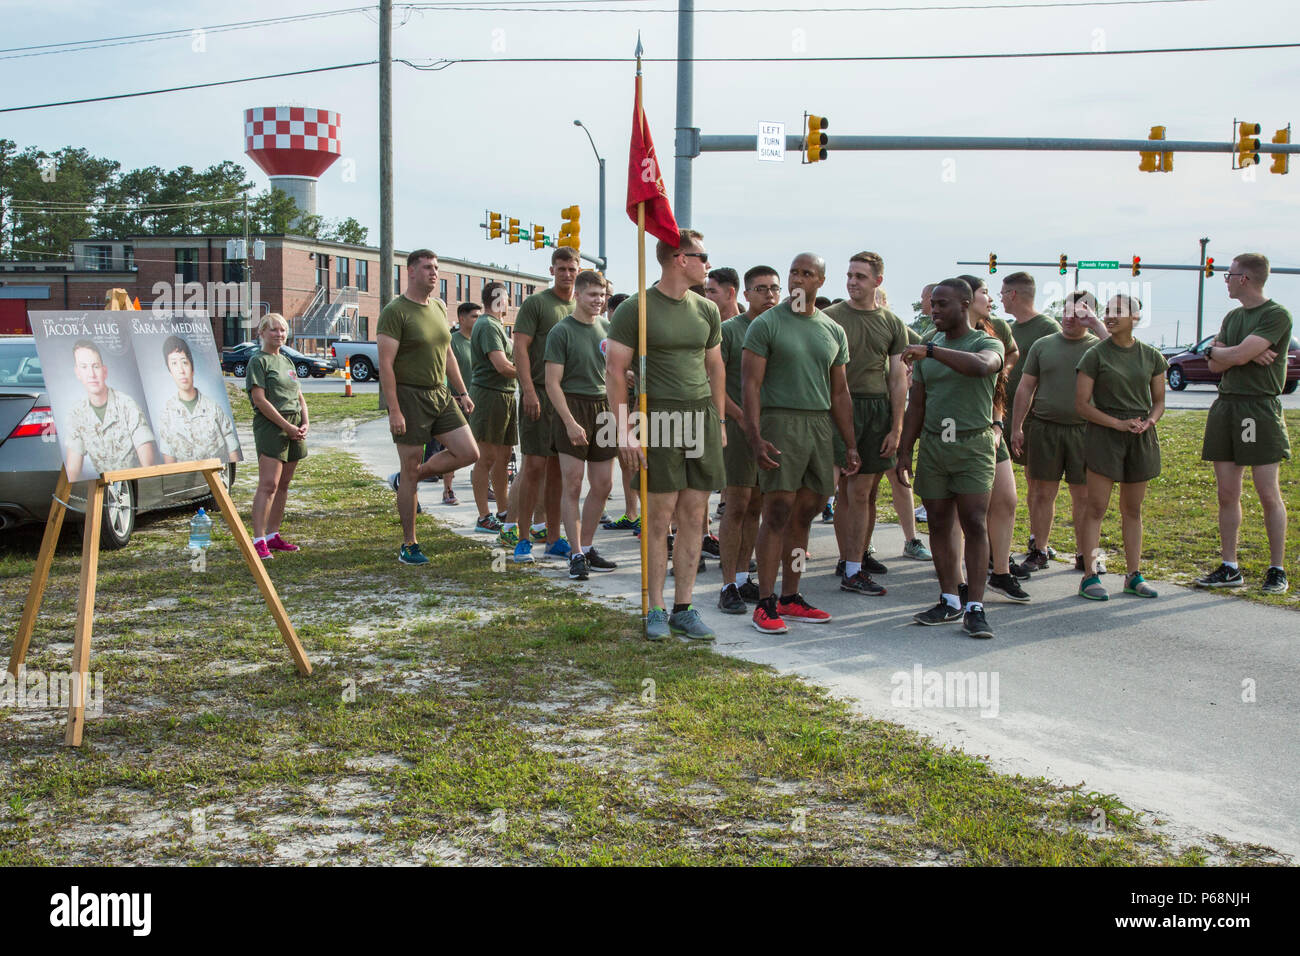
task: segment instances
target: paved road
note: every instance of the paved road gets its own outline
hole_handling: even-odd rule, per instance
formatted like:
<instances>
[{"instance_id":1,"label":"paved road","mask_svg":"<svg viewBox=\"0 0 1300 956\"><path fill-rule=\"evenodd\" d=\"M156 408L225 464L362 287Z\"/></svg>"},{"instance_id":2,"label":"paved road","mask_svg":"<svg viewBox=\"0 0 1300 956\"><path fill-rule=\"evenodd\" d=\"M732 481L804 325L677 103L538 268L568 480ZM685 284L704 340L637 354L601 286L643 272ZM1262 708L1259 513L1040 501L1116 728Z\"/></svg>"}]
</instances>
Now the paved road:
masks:
<instances>
[{"instance_id":1,"label":"paved road","mask_svg":"<svg viewBox=\"0 0 1300 956\"><path fill-rule=\"evenodd\" d=\"M1300 656L1295 652L1300 614L1154 581L1162 597L1150 602L1118 595L1101 605L1076 598L1078 576L1063 562L1033 577L1027 586L1035 601L1027 606L1002 603L991 594L987 616L997 635L991 642L967 639L957 627L921 628L911 624L911 614L935 603L937 588L930 565L901 558L902 534L892 524L878 530L878 555L888 566L886 597L866 598L841 592L832 574L836 553L832 526L816 523L811 543L812 559L801 590L809 600L835 614L826 626L792 625L788 635L761 635L741 616L725 616L714 609L720 575L712 558L696 603L719 635L717 650L802 675L855 702L862 713L903 724L973 754L987 755L998 770L1048 778L1121 797L1131 806L1153 812L1177 833L1211 832L1300 855L1300 790L1295 783L1300 762ZM640 607L637 539L628 534L599 531L596 544L621 567L582 586L594 595ZM909 707L900 695L919 666L923 674L984 676L987 707L968 707L952 696L941 706ZM467 474L455 479L466 503L454 509L440 504L441 486L426 482L420 492L424 513L490 545L495 539L475 534ZM345 444L379 477L397 467L383 420L359 426ZM567 581L567 566L545 562L532 571L510 565L506 573L543 575ZM609 513L621 514L621 501L611 501ZM1106 576L1106 583L1118 592L1118 577Z\"/></svg>"},{"instance_id":2,"label":"paved road","mask_svg":"<svg viewBox=\"0 0 1300 956\"><path fill-rule=\"evenodd\" d=\"M1217 387L1210 385L1189 385L1182 391L1175 391L1166 387L1166 408L1171 409L1208 409L1217 395ZM1300 409L1300 391L1281 396L1281 402L1284 409Z\"/></svg>"}]
</instances>

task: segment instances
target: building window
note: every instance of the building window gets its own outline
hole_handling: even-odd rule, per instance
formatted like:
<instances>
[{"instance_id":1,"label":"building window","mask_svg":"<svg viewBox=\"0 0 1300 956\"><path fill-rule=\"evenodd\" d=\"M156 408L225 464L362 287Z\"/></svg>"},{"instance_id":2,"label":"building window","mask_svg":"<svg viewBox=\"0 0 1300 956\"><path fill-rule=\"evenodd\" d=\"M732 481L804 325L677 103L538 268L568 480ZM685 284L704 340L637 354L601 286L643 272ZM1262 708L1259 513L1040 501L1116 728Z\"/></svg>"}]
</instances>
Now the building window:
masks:
<instances>
[{"instance_id":1,"label":"building window","mask_svg":"<svg viewBox=\"0 0 1300 956\"><path fill-rule=\"evenodd\" d=\"M448 279L440 279L440 298L445 305L448 301Z\"/></svg>"},{"instance_id":2,"label":"building window","mask_svg":"<svg viewBox=\"0 0 1300 956\"><path fill-rule=\"evenodd\" d=\"M522 304L523 294L522 287L522 283L514 283L515 302L516 306Z\"/></svg>"},{"instance_id":3,"label":"building window","mask_svg":"<svg viewBox=\"0 0 1300 956\"><path fill-rule=\"evenodd\" d=\"M198 282L198 270L199 248L177 248L175 252L175 274L179 276L182 282Z\"/></svg>"},{"instance_id":4,"label":"building window","mask_svg":"<svg viewBox=\"0 0 1300 956\"><path fill-rule=\"evenodd\" d=\"M348 257L336 256L336 287L341 290L349 285L349 271L350 261Z\"/></svg>"},{"instance_id":5,"label":"building window","mask_svg":"<svg viewBox=\"0 0 1300 956\"><path fill-rule=\"evenodd\" d=\"M356 262L356 286L359 291L368 291L368 260L358 259Z\"/></svg>"},{"instance_id":6,"label":"building window","mask_svg":"<svg viewBox=\"0 0 1300 956\"><path fill-rule=\"evenodd\" d=\"M525 287L526 295L530 296L535 293L535 285L529 284Z\"/></svg>"},{"instance_id":7,"label":"building window","mask_svg":"<svg viewBox=\"0 0 1300 956\"><path fill-rule=\"evenodd\" d=\"M368 323L369 321L367 316L358 316L357 323L358 341L369 341Z\"/></svg>"},{"instance_id":8,"label":"building window","mask_svg":"<svg viewBox=\"0 0 1300 956\"><path fill-rule=\"evenodd\" d=\"M328 269L329 261L329 257L321 253L315 253L316 275L316 286L319 288L328 286L329 280L329 274Z\"/></svg>"},{"instance_id":9,"label":"building window","mask_svg":"<svg viewBox=\"0 0 1300 956\"><path fill-rule=\"evenodd\" d=\"M222 281L225 283L235 283L242 282L244 278L244 265L242 261L237 259L223 259L222 274Z\"/></svg>"},{"instance_id":10,"label":"building window","mask_svg":"<svg viewBox=\"0 0 1300 956\"><path fill-rule=\"evenodd\" d=\"M465 278L465 301L473 301L473 276L467 275Z\"/></svg>"},{"instance_id":11,"label":"building window","mask_svg":"<svg viewBox=\"0 0 1300 956\"><path fill-rule=\"evenodd\" d=\"M399 265L395 265L393 269L393 295L399 295L401 292L401 268Z\"/></svg>"},{"instance_id":12,"label":"building window","mask_svg":"<svg viewBox=\"0 0 1300 956\"><path fill-rule=\"evenodd\" d=\"M124 265L125 270L132 271L136 269L133 246L128 245L123 247Z\"/></svg>"},{"instance_id":13,"label":"building window","mask_svg":"<svg viewBox=\"0 0 1300 956\"><path fill-rule=\"evenodd\" d=\"M239 315L228 315L223 318L223 346L227 348L252 338L251 330L246 330Z\"/></svg>"},{"instance_id":14,"label":"building window","mask_svg":"<svg viewBox=\"0 0 1300 956\"><path fill-rule=\"evenodd\" d=\"M113 246L86 246L84 256L85 268L89 270L106 271L112 270L113 266L112 256Z\"/></svg>"}]
</instances>

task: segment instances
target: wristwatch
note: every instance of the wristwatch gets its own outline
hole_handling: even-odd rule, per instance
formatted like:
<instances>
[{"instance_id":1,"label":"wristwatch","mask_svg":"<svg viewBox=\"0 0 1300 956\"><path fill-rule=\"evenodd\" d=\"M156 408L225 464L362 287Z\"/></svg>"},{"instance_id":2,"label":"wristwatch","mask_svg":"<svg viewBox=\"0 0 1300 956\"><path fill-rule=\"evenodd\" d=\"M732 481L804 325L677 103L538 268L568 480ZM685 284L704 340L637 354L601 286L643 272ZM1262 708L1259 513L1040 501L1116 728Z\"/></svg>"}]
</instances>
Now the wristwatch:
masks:
<instances>
[{"instance_id":1,"label":"wristwatch","mask_svg":"<svg viewBox=\"0 0 1300 956\"><path fill-rule=\"evenodd\" d=\"M933 341L926 343L926 356L933 359L934 347Z\"/></svg>"},{"instance_id":2,"label":"wristwatch","mask_svg":"<svg viewBox=\"0 0 1300 956\"><path fill-rule=\"evenodd\" d=\"M1213 345L1206 347L1204 354L1205 358L1208 359L1212 358L1212 354L1214 349Z\"/></svg>"},{"instance_id":3,"label":"wristwatch","mask_svg":"<svg viewBox=\"0 0 1300 956\"><path fill-rule=\"evenodd\" d=\"M727 424L727 419L723 418L719 418L719 425L723 425Z\"/></svg>"}]
</instances>

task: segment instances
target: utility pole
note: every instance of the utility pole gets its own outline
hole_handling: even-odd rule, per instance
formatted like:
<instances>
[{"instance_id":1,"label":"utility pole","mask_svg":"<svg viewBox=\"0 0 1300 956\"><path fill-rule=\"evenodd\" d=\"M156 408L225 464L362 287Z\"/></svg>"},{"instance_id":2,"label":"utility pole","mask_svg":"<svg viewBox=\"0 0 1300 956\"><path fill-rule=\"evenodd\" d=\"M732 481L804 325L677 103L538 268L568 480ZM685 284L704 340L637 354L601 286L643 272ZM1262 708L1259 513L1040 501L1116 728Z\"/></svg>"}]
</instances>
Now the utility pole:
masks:
<instances>
[{"instance_id":1,"label":"utility pole","mask_svg":"<svg viewBox=\"0 0 1300 956\"><path fill-rule=\"evenodd\" d=\"M1198 279L1198 296L1195 343L1200 343L1202 335L1203 304L1204 294L1204 282L1205 276L1204 269L1207 244L1211 240L1207 237L1200 239L1200 264L1201 268Z\"/></svg>"},{"instance_id":2,"label":"utility pole","mask_svg":"<svg viewBox=\"0 0 1300 956\"><path fill-rule=\"evenodd\" d=\"M252 285L252 264L253 259L251 241L248 202L248 193L245 189L243 205L244 233L244 269L245 289L243 299L242 315L245 334L251 331L252 327L251 319L252 313L251 291Z\"/></svg>"},{"instance_id":3,"label":"utility pole","mask_svg":"<svg viewBox=\"0 0 1300 956\"><path fill-rule=\"evenodd\" d=\"M598 162L599 172L599 209L598 218L599 232L598 241L599 247L598 266L603 272L607 271L606 240L606 162L597 149L590 131L580 119L574 119L573 125L582 128L588 138Z\"/></svg>"},{"instance_id":4,"label":"utility pole","mask_svg":"<svg viewBox=\"0 0 1300 956\"><path fill-rule=\"evenodd\" d=\"M379 47L379 105L380 201L380 307L386 306L393 296L394 243L393 165L392 144L392 66L391 45L393 0L380 0Z\"/></svg>"},{"instance_id":5,"label":"utility pole","mask_svg":"<svg viewBox=\"0 0 1300 956\"><path fill-rule=\"evenodd\" d=\"M678 48L674 191L673 210L677 224L682 228L689 228L691 224L692 184L692 160L699 152L699 130L693 126L693 34L694 0L679 0L678 21Z\"/></svg>"}]
</instances>

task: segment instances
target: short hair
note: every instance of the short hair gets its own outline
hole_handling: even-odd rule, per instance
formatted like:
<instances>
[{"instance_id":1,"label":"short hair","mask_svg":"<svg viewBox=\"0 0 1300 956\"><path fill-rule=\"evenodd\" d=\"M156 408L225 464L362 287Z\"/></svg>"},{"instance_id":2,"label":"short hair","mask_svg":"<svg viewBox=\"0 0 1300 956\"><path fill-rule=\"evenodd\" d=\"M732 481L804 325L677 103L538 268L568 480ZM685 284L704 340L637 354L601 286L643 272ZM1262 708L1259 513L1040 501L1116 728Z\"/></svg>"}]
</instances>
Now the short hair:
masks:
<instances>
[{"instance_id":1,"label":"short hair","mask_svg":"<svg viewBox=\"0 0 1300 956\"><path fill-rule=\"evenodd\" d=\"M941 287L952 289L960 296L968 300L972 299L973 295L973 288L965 277L955 277L943 280L935 284L936 289Z\"/></svg>"},{"instance_id":2,"label":"short hair","mask_svg":"<svg viewBox=\"0 0 1300 956\"><path fill-rule=\"evenodd\" d=\"M817 296L814 301L814 304L817 309L824 309L829 307L832 304L831 299L825 296Z\"/></svg>"},{"instance_id":3,"label":"short hair","mask_svg":"<svg viewBox=\"0 0 1300 956\"><path fill-rule=\"evenodd\" d=\"M502 282L492 281L484 284L481 295L481 300L484 308L490 310L494 309L493 301L496 296L503 294L508 295L508 286ZM508 304L508 298L505 304Z\"/></svg>"},{"instance_id":4,"label":"short hair","mask_svg":"<svg viewBox=\"0 0 1300 956\"><path fill-rule=\"evenodd\" d=\"M284 323L287 331L290 326L282 314L272 312L263 316L258 325L257 330L257 334L259 335L274 322Z\"/></svg>"},{"instance_id":5,"label":"short hair","mask_svg":"<svg viewBox=\"0 0 1300 956\"><path fill-rule=\"evenodd\" d=\"M1082 300L1087 302L1090 308L1096 313L1098 304L1095 296L1092 292L1085 290L1074 290L1066 295L1064 302L1065 306L1069 307Z\"/></svg>"},{"instance_id":6,"label":"short hair","mask_svg":"<svg viewBox=\"0 0 1300 956\"><path fill-rule=\"evenodd\" d=\"M877 291L877 298L881 306L888 309L888 294L884 288L879 288Z\"/></svg>"},{"instance_id":7,"label":"short hair","mask_svg":"<svg viewBox=\"0 0 1300 956\"><path fill-rule=\"evenodd\" d=\"M776 276L779 280L780 274L773 267L762 265L757 265L747 270L744 275L744 285L747 290L754 279L765 276Z\"/></svg>"},{"instance_id":8,"label":"short hair","mask_svg":"<svg viewBox=\"0 0 1300 956\"><path fill-rule=\"evenodd\" d=\"M970 290L972 298L975 292L981 288L986 288L987 284L984 280L976 276L964 274L957 277L967 284Z\"/></svg>"},{"instance_id":9,"label":"short hair","mask_svg":"<svg viewBox=\"0 0 1300 956\"><path fill-rule=\"evenodd\" d=\"M457 318L460 320L472 312L481 311L483 307L478 303L471 302L462 302L457 309Z\"/></svg>"},{"instance_id":10,"label":"short hair","mask_svg":"<svg viewBox=\"0 0 1300 956\"><path fill-rule=\"evenodd\" d=\"M555 247L551 257L551 264L553 265L561 261L567 261L580 262L579 251L567 246Z\"/></svg>"},{"instance_id":11,"label":"short hair","mask_svg":"<svg viewBox=\"0 0 1300 956\"><path fill-rule=\"evenodd\" d=\"M73 346L74 364L75 362L75 353L77 350L86 349L93 351L102 364L103 358L100 348L92 341L88 339L83 338L77 340Z\"/></svg>"},{"instance_id":12,"label":"short hair","mask_svg":"<svg viewBox=\"0 0 1300 956\"><path fill-rule=\"evenodd\" d=\"M668 260L678 253L683 243L688 241L697 244L703 239L703 234L695 229L680 229L678 244L674 246L661 239L657 242L655 251L656 259L660 265L666 264Z\"/></svg>"},{"instance_id":13,"label":"short hair","mask_svg":"<svg viewBox=\"0 0 1300 956\"><path fill-rule=\"evenodd\" d=\"M700 284L701 285L693 285L689 287L689 291L693 292L702 297L705 297L706 290L704 285Z\"/></svg>"},{"instance_id":14,"label":"short hair","mask_svg":"<svg viewBox=\"0 0 1300 956\"><path fill-rule=\"evenodd\" d=\"M1111 300L1120 303L1121 315L1140 317L1142 309L1142 301L1135 296L1126 294L1117 294Z\"/></svg>"},{"instance_id":15,"label":"short hair","mask_svg":"<svg viewBox=\"0 0 1300 956\"><path fill-rule=\"evenodd\" d=\"M867 251L863 251L855 254L850 257L850 262L861 262L870 266L877 277L883 276L883 259L879 254Z\"/></svg>"},{"instance_id":16,"label":"short hair","mask_svg":"<svg viewBox=\"0 0 1300 956\"><path fill-rule=\"evenodd\" d=\"M183 353L187 360L193 365L192 353L189 344L182 338L173 334L168 337L163 344L162 353L164 357L164 363L167 364L170 354L177 352Z\"/></svg>"},{"instance_id":17,"label":"short hair","mask_svg":"<svg viewBox=\"0 0 1300 956\"><path fill-rule=\"evenodd\" d=\"M431 258L436 260L438 258L435 252L426 248L422 248L410 252L407 257L407 265L408 269L412 267L420 260Z\"/></svg>"},{"instance_id":18,"label":"short hair","mask_svg":"<svg viewBox=\"0 0 1300 956\"><path fill-rule=\"evenodd\" d=\"M728 267L720 267L709 272L707 278L711 279L721 285L729 286L738 291L740 287L740 280L737 272L734 268Z\"/></svg>"},{"instance_id":19,"label":"short hair","mask_svg":"<svg viewBox=\"0 0 1300 956\"><path fill-rule=\"evenodd\" d=\"M1270 275L1270 264L1268 258L1262 254L1256 253L1243 253L1234 257L1233 261L1237 263L1256 286L1263 287Z\"/></svg>"},{"instance_id":20,"label":"short hair","mask_svg":"<svg viewBox=\"0 0 1300 956\"><path fill-rule=\"evenodd\" d=\"M1026 272L1021 271L1006 276L1003 281L1003 286L1009 286L1019 291L1023 291L1032 299L1036 293L1036 282L1032 275Z\"/></svg>"},{"instance_id":21,"label":"short hair","mask_svg":"<svg viewBox=\"0 0 1300 956\"><path fill-rule=\"evenodd\" d=\"M790 263L793 268L793 262L800 258L809 258L816 264L823 279L826 275L826 262L824 257L814 253L808 252L803 252L796 255Z\"/></svg>"},{"instance_id":22,"label":"short hair","mask_svg":"<svg viewBox=\"0 0 1300 956\"><path fill-rule=\"evenodd\" d=\"M629 298L629 295L625 293L620 293L613 296L608 300L607 306L611 315L621 304Z\"/></svg>"},{"instance_id":23,"label":"short hair","mask_svg":"<svg viewBox=\"0 0 1300 956\"><path fill-rule=\"evenodd\" d=\"M600 274L593 270L584 270L578 274L575 283L575 289L579 290L593 286L605 287L605 280Z\"/></svg>"}]
</instances>

